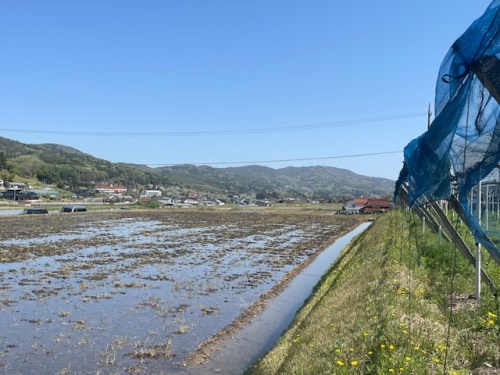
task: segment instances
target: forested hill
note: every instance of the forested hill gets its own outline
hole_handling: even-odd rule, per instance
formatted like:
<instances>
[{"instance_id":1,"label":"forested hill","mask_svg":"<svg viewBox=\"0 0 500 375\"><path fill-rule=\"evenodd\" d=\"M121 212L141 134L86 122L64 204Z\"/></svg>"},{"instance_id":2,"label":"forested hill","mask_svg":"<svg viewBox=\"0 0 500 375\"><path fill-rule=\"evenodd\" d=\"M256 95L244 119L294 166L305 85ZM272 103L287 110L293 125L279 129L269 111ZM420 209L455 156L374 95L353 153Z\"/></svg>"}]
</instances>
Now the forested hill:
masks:
<instances>
[{"instance_id":1,"label":"forested hill","mask_svg":"<svg viewBox=\"0 0 500 375\"><path fill-rule=\"evenodd\" d=\"M146 172L118 163L114 163L94 157L71 147L57 144L26 144L0 137L0 179L11 180L16 176L29 179L36 178L47 183L73 187L90 187L98 182L111 182L132 187L150 184L157 185L169 184L167 178L156 173Z\"/></svg>"},{"instance_id":2,"label":"forested hill","mask_svg":"<svg viewBox=\"0 0 500 375\"><path fill-rule=\"evenodd\" d=\"M356 196L388 196L393 192L394 182L388 179L358 175L349 170L323 166L301 167L291 167L276 169L260 166L251 166L220 168L205 166L183 165L153 168L147 166L127 163L114 163L94 157L71 147L55 144L27 144L0 137L0 179L11 180L16 176L23 178L37 178L41 181L63 185L68 185L73 188L81 186L90 187L97 182L109 182L134 187L149 185L172 186L216 194L253 194L261 193L268 197L286 197L317 199L344 199Z\"/></svg>"},{"instance_id":3,"label":"forested hill","mask_svg":"<svg viewBox=\"0 0 500 375\"><path fill-rule=\"evenodd\" d=\"M394 181L388 179L364 176L356 174L349 170L323 166L301 167L289 167L278 169L255 165L238 167L216 168L206 166L178 165L174 166L143 169L149 171L153 170L168 178L172 182L187 187L204 191L227 192L238 194L252 193L261 193L268 198L272 197L277 198L286 196L322 200L334 199L339 200L357 196L390 196L394 188Z\"/></svg>"}]
</instances>

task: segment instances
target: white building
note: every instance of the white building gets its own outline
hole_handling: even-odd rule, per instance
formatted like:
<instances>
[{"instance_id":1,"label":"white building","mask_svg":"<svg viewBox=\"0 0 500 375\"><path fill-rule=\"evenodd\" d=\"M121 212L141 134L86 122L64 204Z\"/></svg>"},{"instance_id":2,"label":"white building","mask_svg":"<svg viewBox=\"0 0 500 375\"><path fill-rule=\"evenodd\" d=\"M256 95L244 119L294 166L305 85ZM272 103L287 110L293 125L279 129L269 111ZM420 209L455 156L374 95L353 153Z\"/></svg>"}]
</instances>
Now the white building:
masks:
<instances>
[{"instance_id":1,"label":"white building","mask_svg":"<svg viewBox=\"0 0 500 375\"><path fill-rule=\"evenodd\" d=\"M145 190L144 193L145 196L154 197L152 196L160 197L162 196L162 192L159 190Z\"/></svg>"}]
</instances>

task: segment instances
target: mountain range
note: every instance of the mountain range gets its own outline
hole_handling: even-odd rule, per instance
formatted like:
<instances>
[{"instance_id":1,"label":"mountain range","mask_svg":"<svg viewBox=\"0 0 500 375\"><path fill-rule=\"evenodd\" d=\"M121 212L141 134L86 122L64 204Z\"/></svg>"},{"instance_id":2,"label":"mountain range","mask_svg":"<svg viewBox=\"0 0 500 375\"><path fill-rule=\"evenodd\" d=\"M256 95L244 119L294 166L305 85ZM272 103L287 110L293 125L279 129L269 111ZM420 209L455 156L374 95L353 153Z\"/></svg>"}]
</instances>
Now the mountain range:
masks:
<instances>
[{"instance_id":1,"label":"mountain range","mask_svg":"<svg viewBox=\"0 0 500 375\"><path fill-rule=\"evenodd\" d=\"M174 187L178 190L194 190L209 194L233 194L242 195L259 194L268 198L293 197L293 198L337 201L359 196L373 197L390 196L394 188L394 181L387 179L360 175L346 169L323 166L273 168L255 165L236 167L216 168L207 166L179 165L153 168L145 165L126 163L113 163L82 152L74 148L57 144L27 144L0 137L0 179L11 180L15 178L38 179L44 182L72 188L89 187L98 182L108 182L137 188L148 186Z\"/></svg>"}]
</instances>

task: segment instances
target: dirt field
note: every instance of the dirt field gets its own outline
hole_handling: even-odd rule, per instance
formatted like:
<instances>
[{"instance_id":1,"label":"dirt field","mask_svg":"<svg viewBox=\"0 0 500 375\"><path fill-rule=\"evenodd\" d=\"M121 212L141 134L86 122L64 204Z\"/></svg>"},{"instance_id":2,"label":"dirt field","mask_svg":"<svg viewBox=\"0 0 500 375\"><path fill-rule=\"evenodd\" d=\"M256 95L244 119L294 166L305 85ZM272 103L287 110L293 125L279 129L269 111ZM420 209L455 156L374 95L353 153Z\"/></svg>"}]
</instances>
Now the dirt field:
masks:
<instances>
[{"instance_id":1,"label":"dirt field","mask_svg":"<svg viewBox=\"0 0 500 375\"><path fill-rule=\"evenodd\" d=\"M321 215L281 215L233 212L208 212L185 210L146 211L140 212L120 210L80 214L20 215L0 218L0 373L21 373L25 374L170 373L181 371L184 364L194 365L203 362L224 339L250 320L266 304L266 300L279 292L293 276L336 238L352 229L361 219L353 216Z\"/></svg>"}]
</instances>

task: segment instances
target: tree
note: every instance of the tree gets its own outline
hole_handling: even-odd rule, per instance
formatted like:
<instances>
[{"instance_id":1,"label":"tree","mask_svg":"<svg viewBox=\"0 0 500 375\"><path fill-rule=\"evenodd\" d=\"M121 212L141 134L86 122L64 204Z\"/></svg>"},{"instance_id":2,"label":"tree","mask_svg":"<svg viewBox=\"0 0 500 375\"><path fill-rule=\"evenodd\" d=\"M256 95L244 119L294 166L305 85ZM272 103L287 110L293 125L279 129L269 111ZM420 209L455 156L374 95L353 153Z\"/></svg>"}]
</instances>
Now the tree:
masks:
<instances>
[{"instance_id":1,"label":"tree","mask_svg":"<svg viewBox=\"0 0 500 375\"><path fill-rule=\"evenodd\" d=\"M152 209L157 209L159 206L159 202L155 199L151 200L148 204L148 207Z\"/></svg>"},{"instance_id":2,"label":"tree","mask_svg":"<svg viewBox=\"0 0 500 375\"><path fill-rule=\"evenodd\" d=\"M4 152L2 151L0 151L0 170L4 169L8 169L7 163L7 159Z\"/></svg>"},{"instance_id":3,"label":"tree","mask_svg":"<svg viewBox=\"0 0 500 375\"><path fill-rule=\"evenodd\" d=\"M256 195L256 199L259 200L264 200L266 197L265 193L261 192L258 192Z\"/></svg>"},{"instance_id":4,"label":"tree","mask_svg":"<svg viewBox=\"0 0 500 375\"><path fill-rule=\"evenodd\" d=\"M44 166L36 172L36 176L39 180L49 184L59 183L60 179L55 169L49 166Z\"/></svg>"}]
</instances>

